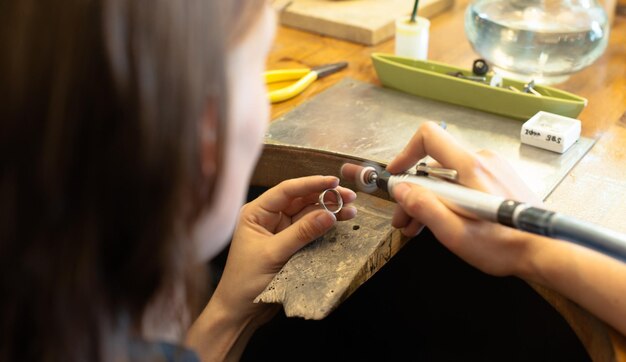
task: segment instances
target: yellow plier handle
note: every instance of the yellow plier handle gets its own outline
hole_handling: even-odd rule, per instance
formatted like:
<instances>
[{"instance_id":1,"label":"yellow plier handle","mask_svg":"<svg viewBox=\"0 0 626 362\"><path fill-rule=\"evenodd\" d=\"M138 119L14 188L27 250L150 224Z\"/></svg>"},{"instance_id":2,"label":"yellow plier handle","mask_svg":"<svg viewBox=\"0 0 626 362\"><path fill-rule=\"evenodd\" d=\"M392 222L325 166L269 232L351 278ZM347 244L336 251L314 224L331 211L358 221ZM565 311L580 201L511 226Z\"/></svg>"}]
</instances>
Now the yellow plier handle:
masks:
<instances>
[{"instance_id":1,"label":"yellow plier handle","mask_svg":"<svg viewBox=\"0 0 626 362\"><path fill-rule=\"evenodd\" d=\"M266 84L298 79L296 82L288 86L278 89L269 92L269 98L272 103L280 102L291 98L299 94L318 78L318 73L310 69L296 69L280 70L266 71L264 74Z\"/></svg>"}]
</instances>

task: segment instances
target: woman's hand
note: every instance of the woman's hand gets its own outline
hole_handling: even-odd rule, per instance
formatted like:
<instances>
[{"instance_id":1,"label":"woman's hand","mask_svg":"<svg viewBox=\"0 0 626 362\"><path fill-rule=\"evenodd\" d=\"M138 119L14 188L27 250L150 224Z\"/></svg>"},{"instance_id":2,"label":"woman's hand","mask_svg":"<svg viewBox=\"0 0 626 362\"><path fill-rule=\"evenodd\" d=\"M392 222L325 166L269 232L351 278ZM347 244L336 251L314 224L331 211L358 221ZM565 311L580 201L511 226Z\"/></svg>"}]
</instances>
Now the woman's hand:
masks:
<instances>
[{"instance_id":1,"label":"woman's hand","mask_svg":"<svg viewBox=\"0 0 626 362\"><path fill-rule=\"evenodd\" d=\"M439 241L450 250L477 268L494 275L515 275L540 284L561 294L601 318L622 333L626 333L626 264L590 249L578 245L524 232L486 221L471 220L458 215L448 208L430 191L412 184L399 184L394 189L394 196L399 206L392 222L395 227L402 228L404 233L411 236L418 233L422 223L430 228ZM428 154L444 167L457 169L460 183L469 187L520 201L540 204L540 200L527 188L508 163L489 152L472 153L460 146L453 137L433 122L422 125L407 146L386 168L391 173L398 173L409 168Z\"/></svg>"},{"instance_id":2,"label":"woman's hand","mask_svg":"<svg viewBox=\"0 0 626 362\"><path fill-rule=\"evenodd\" d=\"M351 190L338 186L339 179L329 176L312 176L285 181L267 191L241 209L240 219L235 231L224 272L216 292L215 297L224 299L242 315L260 316L269 310L274 311L271 306L263 303L256 304L252 302L264 289L275 275L296 251L327 232L334 226L337 220L347 220L356 216L356 208L347 205L355 200L356 194ZM316 204L322 190L337 188L345 204L340 213L334 214ZM264 322L270 316L264 316L260 322Z\"/></svg>"},{"instance_id":3,"label":"woman's hand","mask_svg":"<svg viewBox=\"0 0 626 362\"><path fill-rule=\"evenodd\" d=\"M356 209L348 204L356 200L356 194L351 190L339 186L339 179L331 176L312 176L285 181L267 191L254 200L242 207L239 220L230 247L226 265L219 283L208 305L190 330L187 340L203 357L212 356L206 359L237 359L252 333L258 326L268 321L278 309L277 305L252 302L263 291L275 275L296 251L324 234L334 226L337 220L351 220L356 214ZM342 197L344 205L340 212L334 214L317 205L319 194L327 189L337 189ZM211 346L206 345L206 341L212 341Z\"/></svg>"},{"instance_id":4,"label":"woman's hand","mask_svg":"<svg viewBox=\"0 0 626 362\"><path fill-rule=\"evenodd\" d=\"M392 222L393 227L400 228L406 236L415 236L424 225L430 229L441 243L453 252L474 266L488 273L496 275L508 275L520 272L522 257L527 248L527 241L532 235L491 222L469 219L454 212L443 203L430 191L412 184L402 184L395 187L393 196L398 204ZM528 188L508 163L491 152L482 151L478 153L471 152L464 148L446 131L433 122L427 122L420 127L404 150L388 165L387 170L391 173L399 173L412 167L421 159L428 155L438 162L437 166L458 170L458 182L471 188L538 205L542 203Z\"/></svg>"}]
</instances>

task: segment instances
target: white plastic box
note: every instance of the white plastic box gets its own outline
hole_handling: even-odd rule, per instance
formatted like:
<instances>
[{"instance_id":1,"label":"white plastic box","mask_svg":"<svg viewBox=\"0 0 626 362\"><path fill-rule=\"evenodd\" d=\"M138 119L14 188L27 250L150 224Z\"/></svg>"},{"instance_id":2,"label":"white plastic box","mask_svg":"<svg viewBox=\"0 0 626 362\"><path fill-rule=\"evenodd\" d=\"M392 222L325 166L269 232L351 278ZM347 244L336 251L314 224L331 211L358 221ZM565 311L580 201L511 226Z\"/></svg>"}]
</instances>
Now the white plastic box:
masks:
<instances>
[{"instance_id":1,"label":"white plastic box","mask_svg":"<svg viewBox=\"0 0 626 362\"><path fill-rule=\"evenodd\" d=\"M521 130L521 142L530 145L541 148L560 153L564 153L580 138L581 128L581 124L580 120L555 114L550 112L540 111L523 124Z\"/></svg>"}]
</instances>

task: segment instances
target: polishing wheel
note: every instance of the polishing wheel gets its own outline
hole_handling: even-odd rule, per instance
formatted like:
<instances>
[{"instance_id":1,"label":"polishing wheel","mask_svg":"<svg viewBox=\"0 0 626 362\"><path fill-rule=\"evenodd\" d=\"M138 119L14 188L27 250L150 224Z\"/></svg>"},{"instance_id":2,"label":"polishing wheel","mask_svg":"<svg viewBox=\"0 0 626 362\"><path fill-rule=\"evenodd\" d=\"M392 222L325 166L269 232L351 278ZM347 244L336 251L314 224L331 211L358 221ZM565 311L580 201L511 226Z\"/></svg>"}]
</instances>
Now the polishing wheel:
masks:
<instances>
[{"instance_id":1,"label":"polishing wheel","mask_svg":"<svg viewBox=\"0 0 626 362\"><path fill-rule=\"evenodd\" d=\"M368 193L372 193L378 189L376 182L377 175L379 170L372 166L363 166L347 163L342 166L340 172L342 178L355 183L358 189L359 190Z\"/></svg>"}]
</instances>

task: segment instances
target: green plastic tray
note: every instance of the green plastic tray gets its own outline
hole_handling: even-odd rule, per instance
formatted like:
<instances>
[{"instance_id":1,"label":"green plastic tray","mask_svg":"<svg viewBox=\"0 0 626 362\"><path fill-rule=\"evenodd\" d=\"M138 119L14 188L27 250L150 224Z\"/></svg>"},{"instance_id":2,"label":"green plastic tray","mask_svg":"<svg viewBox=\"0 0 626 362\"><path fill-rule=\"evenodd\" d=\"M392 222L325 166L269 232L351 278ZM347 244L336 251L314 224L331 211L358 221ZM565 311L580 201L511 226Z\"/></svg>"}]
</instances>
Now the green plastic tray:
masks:
<instances>
[{"instance_id":1,"label":"green plastic tray","mask_svg":"<svg viewBox=\"0 0 626 362\"><path fill-rule=\"evenodd\" d=\"M587 104L587 99L561 90L546 86L538 85L534 87L542 96L518 92L508 89L510 85L520 90L524 88L525 83L503 77L503 87L495 87L479 82L459 78L445 73L452 72L461 72L467 75L471 75L471 71L437 62L402 57L391 54L379 53L372 53L371 57L379 79L384 86L402 91L414 95L476 109L521 120L527 120L540 111L545 111L573 118L577 117ZM487 81L491 80L491 75L487 75Z\"/></svg>"}]
</instances>

